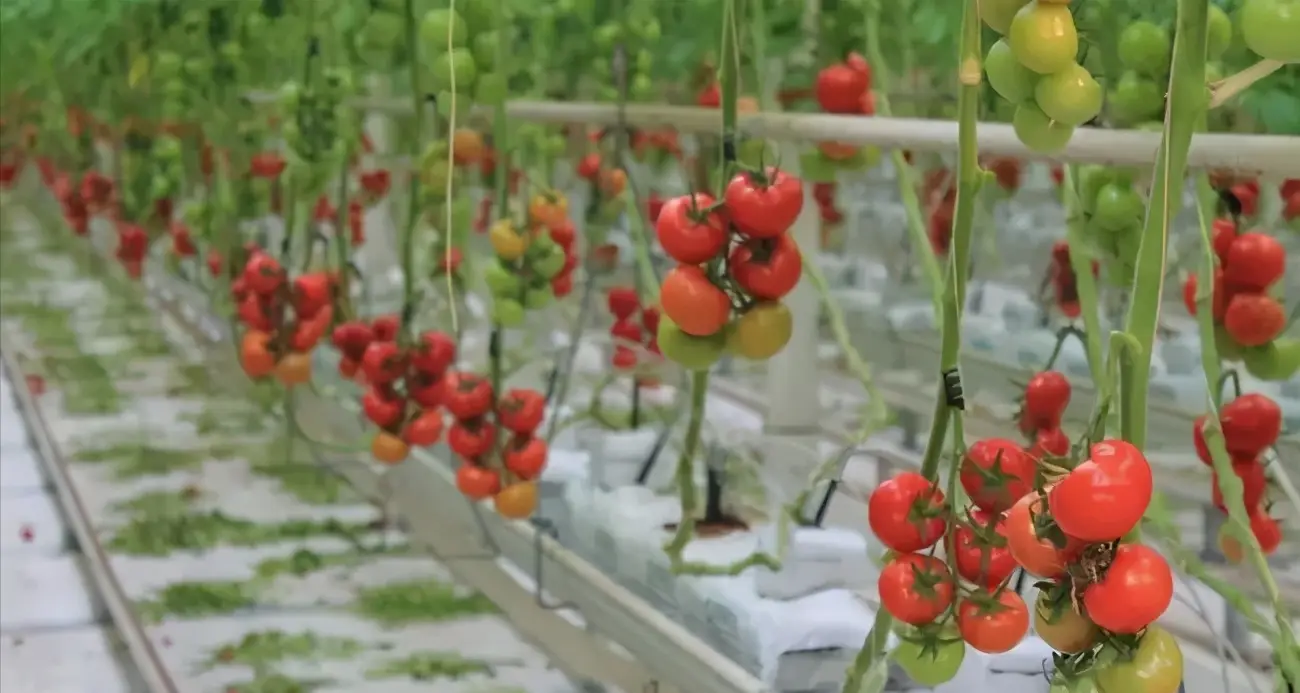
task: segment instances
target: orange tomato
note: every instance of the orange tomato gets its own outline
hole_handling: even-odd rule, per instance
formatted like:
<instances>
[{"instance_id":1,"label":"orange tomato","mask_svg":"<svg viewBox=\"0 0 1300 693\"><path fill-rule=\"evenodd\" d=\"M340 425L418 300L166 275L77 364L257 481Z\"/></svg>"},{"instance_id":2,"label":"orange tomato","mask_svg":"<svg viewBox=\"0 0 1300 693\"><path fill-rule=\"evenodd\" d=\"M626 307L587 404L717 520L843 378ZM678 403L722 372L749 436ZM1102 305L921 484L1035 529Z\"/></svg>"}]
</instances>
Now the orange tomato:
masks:
<instances>
[{"instance_id":1,"label":"orange tomato","mask_svg":"<svg viewBox=\"0 0 1300 693\"><path fill-rule=\"evenodd\" d=\"M453 134L452 143L453 161L459 165L465 165L477 163L483 158L485 147L483 137L477 131L466 128L459 128Z\"/></svg>"},{"instance_id":2,"label":"orange tomato","mask_svg":"<svg viewBox=\"0 0 1300 693\"><path fill-rule=\"evenodd\" d=\"M603 170L600 175L601 179L600 182L601 190L608 196L616 196L622 193L626 187L627 181L627 175L625 171L619 168Z\"/></svg>"},{"instance_id":3,"label":"orange tomato","mask_svg":"<svg viewBox=\"0 0 1300 693\"><path fill-rule=\"evenodd\" d=\"M689 265L681 265L669 272L663 280L660 292L661 311L684 332L694 336L710 336L720 331L730 318L731 304L729 297L712 283L701 268Z\"/></svg>"},{"instance_id":4,"label":"orange tomato","mask_svg":"<svg viewBox=\"0 0 1300 693\"><path fill-rule=\"evenodd\" d=\"M544 192L533 196L529 204L528 213L530 222L534 224L540 224L550 227L558 226L566 220L568 212L567 201L561 194L554 192Z\"/></svg>"},{"instance_id":5,"label":"orange tomato","mask_svg":"<svg viewBox=\"0 0 1300 693\"><path fill-rule=\"evenodd\" d=\"M760 111L760 105L758 99L752 96L742 96L737 99L737 112L743 114L756 113Z\"/></svg>"},{"instance_id":6,"label":"orange tomato","mask_svg":"<svg viewBox=\"0 0 1300 693\"><path fill-rule=\"evenodd\" d=\"M521 520L530 517L536 509L538 498L538 493L536 483L529 480L508 485L494 496L494 506L500 515L509 519Z\"/></svg>"},{"instance_id":7,"label":"orange tomato","mask_svg":"<svg viewBox=\"0 0 1300 693\"><path fill-rule=\"evenodd\" d=\"M279 360L275 367L275 374L282 384L290 387L309 382L312 374L312 363L309 355L302 352L291 352Z\"/></svg>"},{"instance_id":8,"label":"orange tomato","mask_svg":"<svg viewBox=\"0 0 1300 693\"><path fill-rule=\"evenodd\" d=\"M380 462L391 465L399 464L405 460L409 454L409 446L397 436L387 432L379 432L372 440L371 452L373 457Z\"/></svg>"},{"instance_id":9,"label":"orange tomato","mask_svg":"<svg viewBox=\"0 0 1300 693\"><path fill-rule=\"evenodd\" d=\"M258 378L270 375L276 368L276 360L269 347L270 337L266 332L251 330L245 333L241 341L240 358L241 365L246 374L252 378Z\"/></svg>"},{"instance_id":10,"label":"orange tomato","mask_svg":"<svg viewBox=\"0 0 1300 693\"><path fill-rule=\"evenodd\" d=\"M828 159L835 161L843 161L851 158L858 153L859 148L853 145L836 142L820 142L818 146L823 155Z\"/></svg>"}]
</instances>

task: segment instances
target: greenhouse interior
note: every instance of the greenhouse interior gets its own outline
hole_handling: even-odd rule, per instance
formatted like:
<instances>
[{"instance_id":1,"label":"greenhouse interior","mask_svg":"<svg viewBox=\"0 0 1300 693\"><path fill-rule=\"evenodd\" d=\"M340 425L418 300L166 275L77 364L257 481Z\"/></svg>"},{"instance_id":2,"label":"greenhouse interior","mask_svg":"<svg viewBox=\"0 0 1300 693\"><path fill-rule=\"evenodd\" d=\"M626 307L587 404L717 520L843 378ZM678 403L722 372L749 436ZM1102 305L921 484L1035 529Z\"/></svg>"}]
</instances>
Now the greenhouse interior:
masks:
<instances>
[{"instance_id":1,"label":"greenhouse interior","mask_svg":"<svg viewBox=\"0 0 1300 693\"><path fill-rule=\"evenodd\" d=\"M1300 675L1300 198L1300 0L300 0L0 0L0 689L25 693L1295 693Z\"/></svg>"}]
</instances>

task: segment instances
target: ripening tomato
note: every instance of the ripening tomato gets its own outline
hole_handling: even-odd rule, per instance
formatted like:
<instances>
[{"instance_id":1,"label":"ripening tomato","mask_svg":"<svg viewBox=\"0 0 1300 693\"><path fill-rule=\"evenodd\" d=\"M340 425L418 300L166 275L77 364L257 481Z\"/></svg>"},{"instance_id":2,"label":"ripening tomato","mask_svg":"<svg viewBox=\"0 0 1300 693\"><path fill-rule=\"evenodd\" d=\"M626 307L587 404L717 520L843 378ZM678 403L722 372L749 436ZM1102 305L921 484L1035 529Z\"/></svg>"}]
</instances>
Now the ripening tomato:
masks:
<instances>
[{"instance_id":1,"label":"ripening tomato","mask_svg":"<svg viewBox=\"0 0 1300 693\"><path fill-rule=\"evenodd\" d=\"M773 301L782 298L795 288L802 274L802 256L796 243L788 234L770 239L750 239L733 248L728 258L728 270L739 286L754 299Z\"/></svg>"},{"instance_id":2,"label":"ripening tomato","mask_svg":"<svg viewBox=\"0 0 1300 693\"><path fill-rule=\"evenodd\" d=\"M1267 493L1268 479L1264 464L1257 459L1244 459L1240 461L1233 461L1231 466L1234 473L1239 479L1243 486L1243 500L1246 508L1253 508L1259 505L1264 499ZM1217 472L1212 472L1212 502L1215 507L1226 513L1227 509L1222 492L1219 485L1219 477Z\"/></svg>"},{"instance_id":3,"label":"ripening tomato","mask_svg":"<svg viewBox=\"0 0 1300 693\"><path fill-rule=\"evenodd\" d=\"M1083 547L1082 542L1067 536L1064 547L1058 547L1048 538L1040 536L1035 527L1035 520L1047 512L1047 502L1039 492L1031 492L1016 502L1006 514L1004 524L1009 550L1018 563L1028 572L1039 577L1054 579L1065 574L1067 566Z\"/></svg>"},{"instance_id":4,"label":"ripening tomato","mask_svg":"<svg viewBox=\"0 0 1300 693\"><path fill-rule=\"evenodd\" d=\"M1153 477L1150 465L1142 452L1130 443L1120 440L1105 440L1091 446L1089 458L1066 475L1049 493L1049 509L1056 523L1068 535L1088 542L1104 542L1116 540L1132 530L1148 507L1153 493Z\"/></svg>"},{"instance_id":5,"label":"ripening tomato","mask_svg":"<svg viewBox=\"0 0 1300 693\"><path fill-rule=\"evenodd\" d=\"M1022 424L1029 424L1032 430L1059 428L1071 396L1071 386L1067 376L1057 371L1044 371L1033 375L1026 386L1023 401L1023 413Z\"/></svg>"},{"instance_id":6,"label":"ripening tomato","mask_svg":"<svg viewBox=\"0 0 1300 693\"><path fill-rule=\"evenodd\" d=\"M694 193L675 197L664 202L655 225L656 235L665 253L681 264L702 264L715 258L726 246L728 238L725 223L721 215L709 209L716 202L712 197L703 193Z\"/></svg>"},{"instance_id":7,"label":"ripening tomato","mask_svg":"<svg viewBox=\"0 0 1300 693\"><path fill-rule=\"evenodd\" d=\"M763 172L743 172L733 177L726 187L724 198L727 216L741 234L754 238L772 238L784 234L794 223L803 207L803 185L800 179L774 167L769 167Z\"/></svg>"},{"instance_id":8,"label":"ripening tomato","mask_svg":"<svg viewBox=\"0 0 1300 693\"><path fill-rule=\"evenodd\" d=\"M490 452L495 442L496 430L494 425L484 419L480 418L466 421L461 419L453 424L448 433L448 446L456 454L465 460L477 459Z\"/></svg>"},{"instance_id":9,"label":"ripening tomato","mask_svg":"<svg viewBox=\"0 0 1300 693\"><path fill-rule=\"evenodd\" d=\"M1100 580L1086 587L1083 592L1083 604L1089 617L1102 629L1119 634L1134 634L1149 626L1164 613L1172 601L1174 586L1173 573L1164 558L1152 548L1143 544L1118 544L1109 566Z\"/></svg>"},{"instance_id":10,"label":"ripening tomato","mask_svg":"<svg viewBox=\"0 0 1300 693\"><path fill-rule=\"evenodd\" d=\"M1002 438L989 438L977 441L968 448L961 467L960 480L963 488L977 507L990 512L1003 512L1032 490L1036 471L1036 461L1013 441Z\"/></svg>"},{"instance_id":11,"label":"ripening tomato","mask_svg":"<svg viewBox=\"0 0 1300 693\"><path fill-rule=\"evenodd\" d=\"M931 623L949 608L953 600L953 585L951 576L946 565L938 558L912 553L897 556L883 567L879 575L877 584L881 606L899 621L918 626Z\"/></svg>"},{"instance_id":12,"label":"ripening tomato","mask_svg":"<svg viewBox=\"0 0 1300 693\"><path fill-rule=\"evenodd\" d=\"M1237 345L1248 347L1262 346L1272 341L1285 330L1287 318L1284 308L1276 299L1264 294L1235 294L1229 301L1223 316L1223 327Z\"/></svg>"},{"instance_id":13,"label":"ripening tomato","mask_svg":"<svg viewBox=\"0 0 1300 693\"><path fill-rule=\"evenodd\" d=\"M333 319L333 307L327 306L309 318L298 320L294 326L289 343L291 350L298 352L307 352L314 348L329 331L330 325Z\"/></svg>"},{"instance_id":14,"label":"ripening tomato","mask_svg":"<svg viewBox=\"0 0 1300 693\"><path fill-rule=\"evenodd\" d=\"M1136 649L1131 655L1102 668L1095 675L1096 689L1104 693L1115 691L1142 693L1178 693L1182 688L1184 673L1184 659L1177 639L1167 631L1158 626L1152 626L1143 635Z\"/></svg>"},{"instance_id":15,"label":"ripening tomato","mask_svg":"<svg viewBox=\"0 0 1300 693\"><path fill-rule=\"evenodd\" d=\"M472 500L483 500L493 496L501 489L501 478L497 472L477 465L473 463L466 462L458 468L456 476L457 488L463 495Z\"/></svg>"},{"instance_id":16,"label":"ripening tomato","mask_svg":"<svg viewBox=\"0 0 1300 693\"><path fill-rule=\"evenodd\" d=\"M1034 608L1034 633L1056 651L1067 654L1078 653L1092 648L1099 640L1101 633L1097 626L1085 615L1079 613L1067 598L1053 604L1046 592L1040 592Z\"/></svg>"},{"instance_id":17,"label":"ripening tomato","mask_svg":"<svg viewBox=\"0 0 1300 693\"><path fill-rule=\"evenodd\" d=\"M532 480L540 476L545 466L549 448L544 440L529 435L517 437L506 446L502 456L506 468L512 473L524 480Z\"/></svg>"},{"instance_id":18,"label":"ripening tomato","mask_svg":"<svg viewBox=\"0 0 1300 693\"><path fill-rule=\"evenodd\" d=\"M1281 432L1282 414L1280 407L1270 398L1260 393L1246 393L1224 405L1220 411L1220 419L1227 449L1236 458L1256 458L1276 442Z\"/></svg>"},{"instance_id":19,"label":"ripening tomato","mask_svg":"<svg viewBox=\"0 0 1300 693\"><path fill-rule=\"evenodd\" d=\"M462 372L453 372L446 375L443 380L444 391L443 395L444 405L457 420L466 421L482 416L490 410L493 400L492 386L488 380L475 374Z\"/></svg>"},{"instance_id":20,"label":"ripening tomato","mask_svg":"<svg viewBox=\"0 0 1300 693\"><path fill-rule=\"evenodd\" d=\"M539 392L529 389L513 389L506 392L498 404L497 413L498 422L506 429L518 435L530 435L539 428L544 418L546 403L545 397Z\"/></svg>"},{"instance_id":21,"label":"ripening tomato","mask_svg":"<svg viewBox=\"0 0 1300 693\"><path fill-rule=\"evenodd\" d=\"M729 297L712 283L701 268L689 265L682 265L673 269L665 276L660 289L660 304L662 312L683 332L689 335L701 337L717 334L730 318L731 304Z\"/></svg>"},{"instance_id":22,"label":"ripening tomato","mask_svg":"<svg viewBox=\"0 0 1300 693\"><path fill-rule=\"evenodd\" d=\"M1250 528L1264 555L1272 555L1278 549L1283 538L1281 523L1270 515L1263 507L1257 506L1253 507L1249 506L1249 514ZM1220 549L1229 563L1239 564L1244 558L1244 550L1240 543L1232 534L1229 528L1226 524L1220 528L1218 539Z\"/></svg>"},{"instance_id":23,"label":"ripening tomato","mask_svg":"<svg viewBox=\"0 0 1300 693\"><path fill-rule=\"evenodd\" d=\"M952 543L955 547L952 552L957 572L964 580L993 589L1009 577L1018 566L1007 545L1003 520L977 510L973 513L980 524L979 530L964 526L957 527L953 534Z\"/></svg>"},{"instance_id":24,"label":"ripening tomato","mask_svg":"<svg viewBox=\"0 0 1300 693\"><path fill-rule=\"evenodd\" d=\"M1027 606L1021 596L1013 590L1007 589L997 593L979 592L961 602L957 610L957 624L963 639L974 649L991 654L1007 652L1014 648L1027 635L1030 620Z\"/></svg>"},{"instance_id":25,"label":"ripening tomato","mask_svg":"<svg viewBox=\"0 0 1300 693\"><path fill-rule=\"evenodd\" d=\"M440 412L436 410L423 411L408 423L402 433L403 440L411 446L426 447L434 445L441 439L444 423Z\"/></svg>"},{"instance_id":26,"label":"ripening tomato","mask_svg":"<svg viewBox=\"0 0 1300 693\"><path fill-rule=\"evenodd\" d=\"M918 472L902 472L877 486L868 499L868 524L878 539L892 550L904 553L919 551L932 546L944 535L947 525L943 512L945 499L943 492Z\"/></svg>"}]
</instances>

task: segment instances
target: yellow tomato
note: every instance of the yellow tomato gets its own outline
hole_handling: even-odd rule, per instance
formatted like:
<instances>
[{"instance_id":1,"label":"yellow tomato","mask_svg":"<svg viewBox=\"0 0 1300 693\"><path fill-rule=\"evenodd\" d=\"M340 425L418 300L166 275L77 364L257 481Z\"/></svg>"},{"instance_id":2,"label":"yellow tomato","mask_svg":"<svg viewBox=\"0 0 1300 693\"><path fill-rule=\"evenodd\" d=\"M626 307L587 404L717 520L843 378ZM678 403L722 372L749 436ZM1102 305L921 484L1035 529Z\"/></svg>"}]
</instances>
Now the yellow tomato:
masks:
<instances>
[{"instance_id":1,"label":"yellow tomato","mask_svg":"<svg viewBox=\"0 0 1300 693\"><path fill-rule=\"evenodd\" d=\"M522 257L528 247L530 238L527 234L519 234L509 219L498 221L492 225L489 234L491 244L498 257L503 261L512 262Z\"/></svg>"}]
</instances>

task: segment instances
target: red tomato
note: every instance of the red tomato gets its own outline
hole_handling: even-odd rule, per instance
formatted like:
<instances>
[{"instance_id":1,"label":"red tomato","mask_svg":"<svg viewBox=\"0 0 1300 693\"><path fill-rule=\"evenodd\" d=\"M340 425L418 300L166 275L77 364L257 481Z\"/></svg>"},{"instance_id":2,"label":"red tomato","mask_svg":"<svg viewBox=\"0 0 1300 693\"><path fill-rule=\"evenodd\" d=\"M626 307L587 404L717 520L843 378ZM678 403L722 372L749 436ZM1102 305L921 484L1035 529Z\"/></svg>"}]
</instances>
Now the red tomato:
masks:
<instances>
[{"instance_id":1,"label":"red tomato","mask_svg":"<svg viewBox=\"0 0 1300 693\"><path fill-rule=\"evenodd\" d=\"M552 240L562 248L566 250L571 249L576 239L576 229L572 221L566 218L562 223L549 227L549 234Z\"/></svg>"},{"instance_id":2,"label":"red tomato","mask_svg":"<svg viewBox=\"0 0 1300 693\"><path fill-rule=\"evenodd\" d=\"M724 197L727 217L742 234L755 238L771 238L784 234L793 224L803 207L803 185L800 179L770 166L763 175L753 172L743 172L733 177L726 187Z\"/></svg>"},{"instance_id":3,"label":"red tomato","mask_svg":"<svg viewBox=\"0 0 1300 693\"><path fill-rule=\"evenodd\" d=\"M881 606L899 621L918 626L931 623L949 608L953 600L953 582L947 567L942 560L929 556L912 553L898 556L891 561L881 570L877 583Z\"/></svg>"},{"instance_id":4,"label":"red tomato","mask_svg":"<svg viewBox=\"0 0 1300 693\"><path fill-rule=\"evenodd\" d=\"M1262 552L1266 555L1272 555L1278 549L1283 538L1281 523L1276 519L1272 517L1261 507L1255 507L1250 514L1250 522L1252 531L1260 545Z\"/></svg>"},{"instance_id":5,"label":"red tomato","mask_svg":"<svg viewBox=\"0 0 1300 693\"><path fill-rule=\"evenodd\" d=\"M492 386L487 379L472 373L451 372L443 380L443 397L444 405L457 420L465 421L481 417L491 409L493 400Z\"/></svg>"},{"instance_id":6,"label":"red tomato","mask_svg":"<svg viewBox=\"0 0 1300 693\"><path fill-rule=\"evenodd\" d=\"M1219 260L1219 266L1227 266L1231 248L1237 237L1237 230L1235 222L1229 218L1218 218L1213 221L1211 231L1211 244Z\"/></svg>"},{"instance_id":7,"label":"red tomato","mask_svg":"<svg viewBox=\"0 0 1300 693\"><path fill-rule=\"evenodd\" d=\"M372 319L371 326L376 341L390 342L395 340L401 328L399 317L395 315L384 315Z\"/></svg>"},{"instance_id":8,"label":"red tomato","mask_svg":"<svg viewBox=\"0 0 1300 693\"><path fill-rule=\"evenodd\" d=\"M728 270L739 286L753 298L763 300L778 300L794 289L800 279L802 271L802 256L796 242L788 235L782 235L771 239L750 239L732 249L728 259Z\"/></svg>"},{"instance_id":9,"label":"red tomato","mask_svg":"<svg viewBox=\"0 0 1300 693\"><path fill-rule=\"evenodd\" d=\"M1036 461L1013 441L1002 438L989 438L977 441L968 448L962 464L960 479L963 488L976 506L990 512L1003 512L1032 490L1036 471Z\"/></svg>"},{"instance_id":10,"label":"red tomato","mask_svg":"<svg viewBox=\"0 0 1300 693\"><path fill-rule=\"evenodd\" d=\"M1047 455L1058 457L1065 457L1070 453L1071 442L1066 434L1060 428L1050 428L1037 430L1033 444L1028 454L1036 460L1040 460Z\"/></svg>"},{"instance_id":11,"label":"red tomato","mask_svg":"<svg viewBox=\"0 0 1300 693\"><path fill-rule=\"evenodd\" d=\"M1214 279L1211 300L1212 315L1216 321L1222 321L1226 311L1228 294L1224 278L1224 273L1222 269L1216 268L1214 274ZM1199 280L1197 274L1189 274L1184 281L1182 293L1184 304L1189 314L1193 316L1197 316L1197 293L1199 289Z\"/></svg>"},{"instance_id":12,"label":"red tomato","mask_svg":"<svg viewBox=\"0 0 1300 693\"><path fill-rule=\"evenodd\" d=\"M1237 294L1232 297L1223 316L1224 329L1236 344L1248 347L1262 346L1269 343L1283 332L1286 326L1287 318L1284 308L1276 299L1264 294Z\"/></svg>"},{"instance_id":13,"label":"red tomato","mask_svg":"<svg viewBox=\"0 0 1300 693\"><path fill-rule=\"evenodd\" d=\"M1065 574L1068 563L1076 556L1083 544L1077 540L1066 537L1066 547L1058 547L1045 537L1040 537L1035 527L1035 519L1046 513L1046 501L1038 492L1031 492L1019 500L1008 512L1003 522L1011 554L1027 572L1043 578L1053 579Z\"/></svg>"},{"instance_id":14,"label":"red tomato","mask_svg":"<svg viewBox=\"0 0 1300 693\"><path fill-rule=\"evenodd\" d=\"M869 73L855 69L847 64L841 63L828 66L820 70L816 79L815 88L816 98L823 111L830 113L847 114L859 114L862 96L869 89L870 81Z\"/></svg>"},{"instance_id":15,"label":"red tomato","mask_svg":"<svg viewBox=\"0 0 1300 693\"><path fill-rule=\"evenodd\" d=\"M359 175L359 181L362 188L370 199L374 200L383 197L389 190L391 183L391 175L389 171L385 169L375 169L375 170L363 172Z\"/></svg>"},{"instance_id":16,"label":"red tomato","mask_svg":"<svg viewBox=\"0 0 1300 693\"><path fill-rule=\"evenodd\" d=\"M642 325L652 336L656 334L660 320L660 314L658 308L651 306L643 308L641 315Z\"/></svg>"},{"instance_id":17,"label":"red tomato","mask_svg":"<svg viewBox=\"0 0 1300 693\"><path fill-rule=\"evenodd\" d=\"M621 320L627 319L634 315L640 308L640 300L635 290L629 287L612 287L607 292L607 303L610 311L616 319Z\"/></svg>"},{"instance_id":18,"label":"red tomato","mask_svg":"<svg viewBox=\"0 0 1300 693\"><path fill-rule=\"evenodd\" d=\"M1233 471L1240 480L1243 486L1243 499L1246 509L1254 508L1260 505L1267 493L1268 480L1264 464L1254 459L1247 459L1240 461L1233 461L1232 466ZM1218 474L1214 471L1212 485L1212 503L1220 510L1226 513L1227 509L1219 484Z\"/></svg>"},{"instance_id":19,"label":"red tomato","mask_svg":"<svg viewBox=\"0 0 1300 693\"><path fill-rule=\"evenodd\" d=\"M1092 446L1089 458L1066 475L1049 493L1049 508L1054 519L1063 532L1084 541L1093 542L1113 541L1125 535L1139 522L1149 503L1153 492L1153 477L1150 465L1141 451L1128 442L1120 440L1105 440Z\"/></svg>"},{"instance_id":20,"label":"red tomato","mask_svg":"<svg viewBox=\"0 0 1300 693\"><path fill-rule=\"evenodd\" d=\"M632 348L624 346L616 346L611 356L611 365L615 368L621 370L627 370L635 367L638 361L637 354Z\"/></svg>"},{"instance_id":21,"label":"red tomato","mask_svg":"<svg viewBox=\"0 0 1300 693\"><path fill-rule=\"evenodd\" d=\"M665 253L678 262L684 264L702 264L711 260L725 249L728 239L725 222L720 214L715 211L703 211L715 203L712 197L702 193L693 193L672 198L664 202L655 225L656 236Z\"/></svg>"},{"instance_id":22,"label":"red tomato","mask_svg":"<svg viewBox=\"0 0 1300 693\"><path fill-rule=\"evenodd\" d=\"M494 496L501 488L500 475L496 472L471 463L466 463L461 465L457 471L456 480L458 490L469 499L476 500L482 500Z\"/></svg>"},{"instance_id":23,"label":"red tomato","mask_svg":"<svg viewBox=\"0 0 1300 693\"><path fill-rule=\"evenodd\" d=\"M977 529L960 525L953 534L954 549L952 553L958 574L965 580L994 589L1008 578L1018 565L1007 545L1004 520L976 510L974 519L979 524Z\"/></svg>"},{"instance_id":24,"label":"red tomato","mask_svg":"<svg viewBox=\"0 0 1300 693\"><path fill-rule=\"evenodd\" d=\"M375 339L375 333L369 324L358 320L353 320L338 325L331 334L331 341L335 348L346 357L354 361L360 362L367 348Z\"/></svg>"},{"instance_id":25,"label":"red tomato","mask_svg":"<svg viewBox=\"0 0 1300 693\"><path fill-rule=\"evenodd\" d=\"M1260 292L1265 291L1284 274L1286 263L1286 250L1278 240L1269 235L1257 232L1250 232L1236 236L1230 247L1225 268L1225 280L1235 287L1249 291Z\"/></svg>"},{"instance_id":26,"label":"red tomato","mask_svg":"<svg viewBox=\"0 0 1300 693\"><path fill-rule=\"evenodd\" d=\"M644 337L641 324L632 318L617 320L611 328L611 335L618 340L635 344L640 344Z\"/></svg>"},{"instance_id":27,"label":"red tomato","mask_svg":"<svg viewBox=\"0 0 1300 693\"><path fill-rule=\"evenodd\" d=\"M206 259L206 263L209 273L213 277L219 277L223 268L224 261L222 256L217 250L210 250L207 254Z\"/></svg>"},{"instance_id":28,"label":"red tomato","mask_svg":"<svg viewBox=\"0 0 1300 693\"><path fill-rule=\"evenodd\" d=\"M247 295L239 304L237 312L240 319L244 324L253 329L265 332L269 332L275 329L267 301L256 295Z\"/></svg>"},{"instance_id":29,"label":"red tomato","mask_svg":"<svg viewBox=\"0 0 1300 693\"><path fill-rule=\"evenodd\" d=\"M1252 187L1250 183L1241 183L1233 186L1230 191L1240 204L1242 216L1253 217L1256 212L1258 197L1258 187Z\"/></svg>"},{"instance_id":30,"label":"red tomato","mask_svg":"<svg viewBox=\"0 0 1300 693\"><path fill-rule=\"evenodd\" d=\"M597 153L592 153L584 156L579 162L576 169L577 175L582 178L590 181L595 180L600 171L601 161L601 156Z\"/></svg>"},{"instance_id":31,"label":"red tomato","mask_svg":"<svg viewBox=\"0 0 1300 693\"><path fill-rule=\"evenodd\" d=\"M548 451L547 444L543 440L530 436L521 436L515 438L506 448L503 455L503 460L506 468L514 474L524 480L534 480L542 473L546 463Z\"/></svg>"},{"instance_id":32,"label":"red tomato","mask_svg":"<svg viewBox=\"0 0 1300 693\"><path fill-rule=\"evenodd\" d=\"M1101 628L1116 634L1135 634L1148 626L1164 613L1172 601L1174 586L1173 574L1164 558L1152 548L1142 544L1119 544L1113 559L1100 580L1084 589L1083 602L1087 615Z\"/></svg>"},{"instance_id":33,"label":"red tomato","mask_svg":"<svg viewBox=\"0 0 1300 693\"><path fill-rule=\"evenodd\" d=\"M377 341L372 343L366 348L361 362L362 370L368 382L378 385L384 385L392 383L405 375L409 362L408 357L395 342L381 342Z\"/></svg>"},{"instance_id":34,"label":"red tomato","mask_svg":"<svg viewBox=\"0 0 1300 693\"><path fill-rule=\"evenodd\" d=\"M1278 440L1282 426L1282 413L1279 406L1270 398L1260 393L1247 393L1224 405L1220 411L1220 419L1227 449L1235 457L1255 459Z\"/></svg>"},{"instance_id":35,"label":"red tomato","mask_svg":"<svg viewBox=\"0 0 1300 693\"><path fill-rule=\"evenodd\" d=\"M274 179L282 173L286 166L286 162L279 154L272 152L260 152L253 155L250 162L250 172L255 178Z\"/></svg>"},{"instance_id":36,"label":"red tomato","mask_svg":"<svg viewBox=\"0 0 1300 693\"><path fill-rule=\"evenodd\" d=\"M440 412L436 410L428 410L422 412L406 425L402 433L403 440L411 446L426 447L434 445L441 439L444 423Z\"/></svg>"},{"instance_id":37,"label":"red tomato","mask_svg":"<svg viewBox=\"0 0 1300 693\"><path fill-rule=\"evenodd\" d=\"M704 108L719 108L721 104L721 93L719 84L716 81L703 88L697 96L697 105Z\"/></svg>"},{"instance_id":38,"label":"red tomato","mask_svg":"<svg viewBox=\"0 0 1300 693\"><path fill-rule=\"evenodd\" d=\"M440 376L448 370L454 362L456 357L456 345L454 339L445 333L437 331L426 331L421 334L418 342L409 352L411 367L418 371L436 376Z\"/></svg>"},{"instance_id":39,"label":"red tomato","mask_svg":"<svg viewBox=\"0 0 1300 693\"><path fill-rule=\"evenodd\" d=\"M300 318L308 318L314 315L324 308L332 304L334 282L328 273L322 272L317 272L302 275L294 279L292 290L294 312Z\"/></svg>"},{"instance_id":40,"label":"red tomato","mask_svg":"<svg viewBox=\"0 0 1300 693\"><path fill-rule=\"evenodd\" d=\"M362 398L362 410L367 419L380 428L387 429L397 426L405 415L406 409L406 402L389 391L379 388L371 387Z\"/></svg>"},{"instance_id":41,"label":"red tomato","mask_svg":"<svg viewBox=\"0 0 1300 693\"><path fill-rule=\"evenodd\" d=\"M404 382L407 394L413 402L425 409L434 409L441 406L445 388L441 377L426 373L417 372L408 375Z\"/></svg>"},{"instance_id":42,"label":"red tomato","mask_svg":"<svg viewBox=\"0 0 1300 693\"><path fill-rule=\"evenodd\" d=\"M1014 648L1029 631L1029 610L1023 599L1015 591L1008 589L996 594L981 592L961 601L957 610L957 625L963 639L976 650L991 654L1007 652Z\"/></svg>"},{"instance_id":43,"label":"red tomato","mask_svg":"<svg viewBox=\"0 0 1300 693\"><path fill-rule=\"evenodd\" d=\"M871 529L884 545L901 553L912 553L932 546L946 533L947 523L943 513L944 493L919 473L902 472L877 486L868 499L868 518Z\"/></svg>"},{"instance_id":44,"label":"red tomato","mask_svg":"<svg viewBox=\"0 0 1300 693\"><path fill-rule=\"evenodd\" d=\"M484 419L480 418L466 421L462 420L454 423L448 434L448 445L452 451L465 460L476 459L489 453L492 449L495 442L496 429L492 424Z\"/></svg>"},{"instance_id":45,"label":"red tomato","mask_svg":"<svg viewBox=\"0 0 1300 693\"><path fill-rule=\"evenodd\" d=\"M327 306L309 318L297 320L290 338L290 349L297 352L307 352L317 345L329 330L333 317L333 310L332 306Z\"/></svg>"},{"instance_id":46,"label":"red tomato","mask_svg":"<svg viewBox=\"0 0 1300 693\"><path fill-rule=\"evenodd\" d=\"M731 303L725 292L715 286L698 266L681 265L668 272L661 285L660 300L662 312L686 334L697 336L710 336L721 330L730 317Z\"/></svg>"},{"instance_id":47,"label":"red tomato","mask_svg":"<svg viewBox=\"0 0 1300 693\"><path fill-rule=\"evenodd\" d=\"M1196 453L1201 462L1206 465L1212 465L1212 458L1204 437L1203 431L1208 419L1208 415L1201 415L1194 420L1193 429L1193 440Z\"/></svg>"},{"instance_id":48,"label":"red tomato","mask_svg":"<svg viewBox=\"0 0 1300 693\"><path fill-rule=\"evenodd\" d=\"M269 295L281 288L286 280L285 271L279 262L269 254L260 251L252 254L247 260L242 277L249 290L262 295Z\"/></svg>"},{"instance_id":49,"label":"red tomato","mask_svg":"<svg viewBox=\"0 0 1300 693\"><path fill-rule=\"evenodd\" d=\"M1023 401L1022 427L1028 423L1031 431L1059 428L1065 411L1068 406L1071 395L1071 386L1067 377L1058 371L1044 371L1034 375L1026 386Z\"/></svg>"},{"instance_id":50,"label":"red tomato","mask_svg":"<svg viewBox=\"0 0 1300 693\"><path fill-rule=\"evenodd\" d=\"M529 435L536 431L544 420L546 400L539 392L529 389L513 389L506 392L498 404L497 413L498 422L510 432L520 435Z\"/></svg>"}]
</instances>

